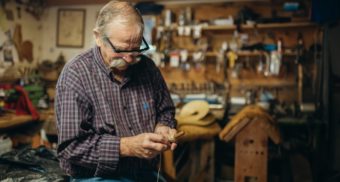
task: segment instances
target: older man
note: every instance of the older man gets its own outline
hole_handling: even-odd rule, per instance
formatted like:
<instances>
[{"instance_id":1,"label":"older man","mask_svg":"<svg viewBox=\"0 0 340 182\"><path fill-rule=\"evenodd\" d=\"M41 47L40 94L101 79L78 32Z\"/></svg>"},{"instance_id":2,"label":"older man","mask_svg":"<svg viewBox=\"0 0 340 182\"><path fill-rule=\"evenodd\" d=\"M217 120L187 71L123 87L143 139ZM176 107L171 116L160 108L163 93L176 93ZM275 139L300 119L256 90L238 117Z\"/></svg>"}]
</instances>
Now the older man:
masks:
<instances>
[{"instance_id":1,"label":"older man","mask_svg":"<svg viewBox=\"0 0 340 182\"><path fill-rule=\"evenodd\" d=\"M99 14L94 31L96 46L77 56L66 64L58 80L55 106L58 132L58 155L63 169L76 181L94 181L98 180L121 181L155 180L157 176L155 172L158 161L157 157L162 152L169 149L174 150L177 143L169 142L168 137L176 133L175 127L176 123L174 117L175 110L165 83L161 74L151 59L141 54L149 48L143 37L143 20L138 11L130 4L126 2L111 1L102 8Z\"/></svg>"}]
</instances>

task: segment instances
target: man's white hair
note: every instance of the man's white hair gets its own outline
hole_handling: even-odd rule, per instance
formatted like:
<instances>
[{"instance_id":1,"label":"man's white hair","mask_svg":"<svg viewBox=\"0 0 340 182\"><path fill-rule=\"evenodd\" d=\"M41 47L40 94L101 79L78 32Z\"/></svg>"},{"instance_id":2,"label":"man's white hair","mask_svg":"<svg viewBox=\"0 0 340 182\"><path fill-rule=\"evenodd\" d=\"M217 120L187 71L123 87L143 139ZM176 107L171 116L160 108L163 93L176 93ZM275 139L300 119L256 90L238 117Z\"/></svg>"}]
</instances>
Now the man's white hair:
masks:
<instances>
[{"instance_id":1,"label":"man's white hair","mask_svg":"<svg viewBox=\"0 0 340 182\"><path fill-rule=\"evenodd\" d=\"M139 25L141 31L140 32L142 35L144 28L144 23L141 15L139 11L134 7L132 3L114 0L108 3L100 10L95 26L94 31L98 32L102 38L108 36L107 28L109 24L113 23L116 21L120 23L120 24L124 24L128 25L131 24L135 24Z\"/></svg>"}]
</instances>

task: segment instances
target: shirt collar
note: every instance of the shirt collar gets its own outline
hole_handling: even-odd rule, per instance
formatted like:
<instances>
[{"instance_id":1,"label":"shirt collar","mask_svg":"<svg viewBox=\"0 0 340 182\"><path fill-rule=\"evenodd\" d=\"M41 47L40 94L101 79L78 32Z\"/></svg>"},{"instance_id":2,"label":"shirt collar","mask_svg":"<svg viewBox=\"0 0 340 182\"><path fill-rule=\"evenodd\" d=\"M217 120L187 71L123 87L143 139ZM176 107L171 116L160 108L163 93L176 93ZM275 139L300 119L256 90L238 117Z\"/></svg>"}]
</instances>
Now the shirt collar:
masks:
<instances>
[{"instance_id":1,"label":"shirt collar","mask_svg":"<svg viewBox=\"0 0 340 182\"><path fill-rule=\"evenodd\" d=\"M106 66L104 62L104 60L102 56L100 51L100 47L99 47L96 45L93 50L95 61L96 63L103 72L108 76L110 76L111 70L111 69Z\"/></svg>"}]
</instances>

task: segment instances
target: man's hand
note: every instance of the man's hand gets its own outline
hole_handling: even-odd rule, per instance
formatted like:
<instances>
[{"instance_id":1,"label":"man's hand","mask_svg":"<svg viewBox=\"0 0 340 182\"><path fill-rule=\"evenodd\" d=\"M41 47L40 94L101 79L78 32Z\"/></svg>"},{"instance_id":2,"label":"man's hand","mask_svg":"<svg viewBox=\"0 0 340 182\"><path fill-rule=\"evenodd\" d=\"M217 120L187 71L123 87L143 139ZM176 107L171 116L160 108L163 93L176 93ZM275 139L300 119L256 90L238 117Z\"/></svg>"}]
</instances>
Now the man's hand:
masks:
<instances>
[{"instance_id":1,"label":"man's hand","mask_svg":"<svg viewBox=\"0 0 340 182\"><path fill-rule=\"evenodd\" d=\"M168 142L167 138L160 134L152 133L145 133L134 136L121 138L120 145L120 153L122 157L131 156L150 159L155 157L155 156L168 149Z\"/></svg>"},{"instance_id":2,"label":"man's hand","mask_svg":"<svg viewBox=\"0 0 340 182\"><path fill-rule=\"evenodd\" d=\"M174 151L177 146L178 145L174 142L170 142L169 139L173 137L177 132L177 130L175 129L173 129L165 125L159 124L157 124L155 128L155 133L160 134L166 138L168 147L169 148Z\"/></svg>"}]
</instances>

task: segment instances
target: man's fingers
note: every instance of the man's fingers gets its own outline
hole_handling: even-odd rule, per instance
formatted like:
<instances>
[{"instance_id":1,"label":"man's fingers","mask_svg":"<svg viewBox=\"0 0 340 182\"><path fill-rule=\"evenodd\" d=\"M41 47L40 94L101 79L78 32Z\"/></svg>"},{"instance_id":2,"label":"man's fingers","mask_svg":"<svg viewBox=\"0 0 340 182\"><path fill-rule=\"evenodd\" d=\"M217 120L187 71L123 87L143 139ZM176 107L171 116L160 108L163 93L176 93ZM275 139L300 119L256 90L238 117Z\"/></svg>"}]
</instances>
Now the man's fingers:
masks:
<instances>
[{"instance_id":1,"label":"man's fingers","mask_svg":"<svg viewBox=\"0 0 340 182\"><path fill-rule=\"evenodd\" d=\"M165 137L161 135L152 133L151 133L147 135L146 139L143 144L143 148L159 151L160 152L167 149L167 144L166 146L167 141Z\"/></svg>"},{"instance_id":2,"label":"man's fingers","mask_svg":"<svg viewBox=\"0 0 340 182\"><path fill-rule=\"evenodd\" d=\"M171 134L169 135L174 135L178 132L177 131L176 129L170 129L169 133Z\"/></svg>"},{"instance_id":3,"label":"man's fingers","mask_svg":"<svg viewBox=\"0 0 340 182\"><path fill-rule=\"evenodd\" d=\"M151 150L154 150L160 152L166 150L168 148L167 145L160 143L150 142L146 142L143 146L143 148Z\"/></svg>"},{"instance_id":4,"label":"man's fingers","mask_svg":"<svg viewBox=\"0 0 340 182\"><path fill-rule=\"evenodd\" d=\"M171 146L170 148L173 152L177 146L177 143L171 143Z\"/></svg>"},{"instance_id":5,"label":"man's fingers","mask_svg":"<svg viewBox=\"0 0 340 182\"><path fill-rule=\"evenodd\" d=\"M151 133L147 135L148 138L147 139L153 142L162 143L166 143L167 141L166 137L165 137L161 134Z\"/></svg>"}]
</instances>

